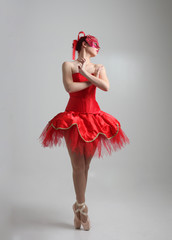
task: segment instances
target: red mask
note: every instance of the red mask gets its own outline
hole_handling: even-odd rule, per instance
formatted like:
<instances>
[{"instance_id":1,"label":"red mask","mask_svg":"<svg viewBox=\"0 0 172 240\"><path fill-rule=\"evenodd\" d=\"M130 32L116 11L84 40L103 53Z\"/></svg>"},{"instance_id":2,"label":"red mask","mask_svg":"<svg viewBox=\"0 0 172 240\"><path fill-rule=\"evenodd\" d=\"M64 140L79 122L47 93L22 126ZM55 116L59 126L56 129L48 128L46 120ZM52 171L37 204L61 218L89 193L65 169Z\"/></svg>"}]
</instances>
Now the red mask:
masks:
<instances>
[{"instance_id":1,"label":"red mask","mask_svg":"<svg viewBox=\"0 0 172 240\"><path fill-rule=\"evenodd\" d=\"M91 35L87 35L87 37L85 41L86 41L91 47L98 48L99 51L100 47L98 41L95 37Z\"/></svg>"},{"instance_id":2,"label":"red mask","mask_svg":"<svg viewBox=\"0 0 172 240\"><path fill-rule=\"evenodd\" d=\"M87 35L85 40L88 44L90 46L98 49L98 52L100 48L97 38L95 38L95 37L91 35ZM78 40L73 40L73 58L71 59L75 60L75 52L77 43L80 38L79 36L81 33L84 34L85 37L85 33L82 31L80 31L78 35Z\"/></svg>"}]
</instances>

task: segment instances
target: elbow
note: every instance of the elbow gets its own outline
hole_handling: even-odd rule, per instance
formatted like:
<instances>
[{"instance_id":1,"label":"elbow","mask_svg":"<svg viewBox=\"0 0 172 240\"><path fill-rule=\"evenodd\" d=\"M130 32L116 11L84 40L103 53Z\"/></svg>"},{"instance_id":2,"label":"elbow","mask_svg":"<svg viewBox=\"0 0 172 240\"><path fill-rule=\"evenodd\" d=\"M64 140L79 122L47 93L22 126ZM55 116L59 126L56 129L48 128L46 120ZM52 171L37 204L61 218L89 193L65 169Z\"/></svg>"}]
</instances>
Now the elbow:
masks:
<instances>
[{"instance_id":1,"label":"elbow","mask_svg":"<svg viewBox=\"0 0 172 240\"><path fill-rule=\"evenodd\" d=\"M66 92L70 93L71 91L72 90L68 87L65 87Z\"/></svg>"},{"instance_id":2,"label":"elbow","mask_svg":"<svg viewBox=\"0 0 172 240\"><path fill-rule=\"evenodd\" d=\"M68 88L65 90L69 93L71 93L72 92L70 88Z\"/></svg>"},{"instance_id":3,"label":"elbow","mask_svg":"<svg viewBox=\"0 0 172 240\"><path fill-rule=\"evenodd\" d=\"M71 85L70 84L68 85L69 84L65 85L65 88L66 92L71 93L72 91Z\"/></svg>"},{"instance_id":4,"label":"elbow","mask_svg":"<svg viewBox=\"0 0 172 240\"><path fill-rule=\"evenodd\" d=\"M74 91L74 89L70 87L65 90L69 93L75 92Z\"/></svg>"},{"instance_id":5,"label":"elbow","mask_svg":"<svg viewBox=\"0 0 172 240\"><path fill-rule=\"evenodd\" d=\"M106 84L104 91L109 91L109 87L110 89L109 83L107 86Z\"/></svg>"}]
</instances>

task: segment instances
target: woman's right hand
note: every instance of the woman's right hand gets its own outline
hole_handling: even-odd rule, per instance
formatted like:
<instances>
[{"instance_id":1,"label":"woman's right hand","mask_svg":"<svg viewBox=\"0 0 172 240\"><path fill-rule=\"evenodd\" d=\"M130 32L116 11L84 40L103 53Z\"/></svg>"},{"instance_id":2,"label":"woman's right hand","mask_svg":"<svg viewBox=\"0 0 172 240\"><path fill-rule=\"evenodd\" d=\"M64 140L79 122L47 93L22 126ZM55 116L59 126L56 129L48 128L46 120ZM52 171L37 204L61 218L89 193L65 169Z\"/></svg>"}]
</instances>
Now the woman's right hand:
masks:
<instances>
[{"instance_id":1,"label":"woman's right hand","mask_svg":"<svg viewBox=\"0 0 172 240\"><path fill-rule=\"evenodd\" d=\"M79 61L78 65L78 69L81 74L83 74L85 71L86 63L86 59L82 57L79 57L77 60Z\"/></svg>"},{"instance_id":2,"label":"woman's right hand","mask_svg":"<svg viewBox=\"0 0 172 240\"><path fill-rule=\"evenodd\" d=\"M100 71L102 70L103 66L102 64L101 66L99 66L96 70L95 76L98 77L99 77Z\"/></svg>"}]
</instances>

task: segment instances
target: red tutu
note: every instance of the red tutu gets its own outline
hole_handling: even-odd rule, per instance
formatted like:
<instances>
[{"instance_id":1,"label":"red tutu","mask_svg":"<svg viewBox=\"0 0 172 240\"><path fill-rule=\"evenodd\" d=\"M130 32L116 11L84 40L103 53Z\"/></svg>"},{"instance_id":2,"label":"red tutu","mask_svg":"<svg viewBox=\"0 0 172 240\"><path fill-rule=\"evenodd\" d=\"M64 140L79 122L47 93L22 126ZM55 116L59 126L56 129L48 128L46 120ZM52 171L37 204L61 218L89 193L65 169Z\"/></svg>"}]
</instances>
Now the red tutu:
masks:
<instances>
[{"instance_id":1,"label":"red tutu","mask_svg":"<svg viewBox=\"0 0 172 240\"><path fill-rule=\"evenodd\" d=\"M129 142L128 138L122 130L120 122L115 118L111 115L101 110L95 98L95 94L96 88L93 84L91 86L83 90L76 92L70 94L70 98L66 108L64 112L59 113L50 120L39 137L41 141L43 147L52 147L58 145L60 146L65 137L65 139L73 152L89 157L92 156L103 157L104 154L108 154L110 155L113 150L115 151L119 149ZM88 81L83 75L77 73L73 75L73 81Z\"/></svg>"}]
</instances>

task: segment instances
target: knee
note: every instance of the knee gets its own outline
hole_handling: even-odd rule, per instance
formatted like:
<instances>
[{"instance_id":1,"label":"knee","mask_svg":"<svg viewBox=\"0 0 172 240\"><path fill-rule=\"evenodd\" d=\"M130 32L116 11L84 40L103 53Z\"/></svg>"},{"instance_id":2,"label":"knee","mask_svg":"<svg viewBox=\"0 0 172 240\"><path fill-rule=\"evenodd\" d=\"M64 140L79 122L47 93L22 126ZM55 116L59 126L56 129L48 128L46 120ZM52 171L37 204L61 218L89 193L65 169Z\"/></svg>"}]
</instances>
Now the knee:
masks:
<instances>
[{"instance_id":1,"label":"knee","mask_svg":"<svg viewBox=\"0 0 172 240\"><path fill-rule=\"evenodd\" d=\"M86 164L85 167L85 168L86 173L89 169L89 164Z\"/></svg>"},{"instance_id":2,"label":"knee","mask_svg":"<svg viewBox=\"0 0 172 240\"><path fill-rule=\"evenodd\" d=\"M85 171L85 164L83 163L80 163L73 165L73 173L78 174L83 174Z\"/></svg>"}]
</instances>

